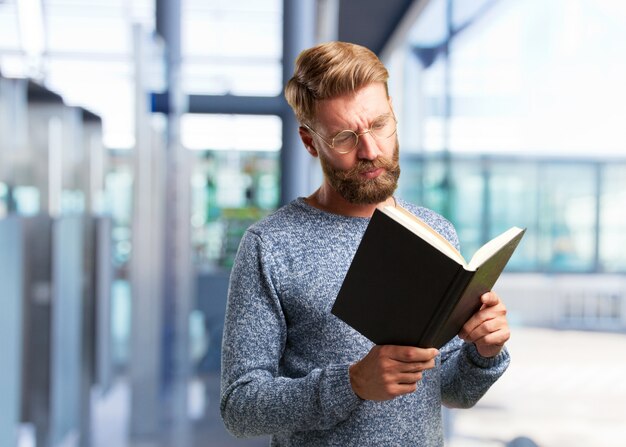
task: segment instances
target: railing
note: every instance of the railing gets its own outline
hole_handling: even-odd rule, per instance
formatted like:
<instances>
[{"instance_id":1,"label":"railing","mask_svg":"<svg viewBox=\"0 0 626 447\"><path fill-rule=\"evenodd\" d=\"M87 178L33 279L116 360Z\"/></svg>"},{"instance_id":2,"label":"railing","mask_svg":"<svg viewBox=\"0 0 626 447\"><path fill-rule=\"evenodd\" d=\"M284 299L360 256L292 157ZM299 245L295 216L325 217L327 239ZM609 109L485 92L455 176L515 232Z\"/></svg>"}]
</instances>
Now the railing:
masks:
<instances>
[{"instance_id":1,"label":"railing","mask_svg":"<svg viewBox=\"0 0 626 447\"><path fill-rule=\"evenodd\" d=\"M611 331L626 332L626 275L587 274L575 275L570 274L556 275L532 274L504 274L494 288L505 302L509 311L510 321L513 325L517 324L564 329Z\"/></svg>"}]
</instances>

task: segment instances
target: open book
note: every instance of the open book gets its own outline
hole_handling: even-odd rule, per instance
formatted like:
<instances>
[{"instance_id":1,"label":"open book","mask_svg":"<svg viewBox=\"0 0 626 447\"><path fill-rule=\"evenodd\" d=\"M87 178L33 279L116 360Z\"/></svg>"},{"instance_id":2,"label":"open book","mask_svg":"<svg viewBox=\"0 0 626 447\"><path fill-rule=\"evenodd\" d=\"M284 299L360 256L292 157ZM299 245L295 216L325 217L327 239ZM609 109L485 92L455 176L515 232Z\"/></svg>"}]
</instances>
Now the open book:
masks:
<instances>
[{"instance_id":1,"label":"open book","mask_svg":"<svg viewBox=\"0 0 626 447\"><path fill-rule=\"evenodd\" d=\"M375 211L354 257L332 309L332 313L377 344L390 344L440 348L457 334L465 323L481 307L480 296L492 288L523 236L525 229L513 227L482 246L468 263L449 242L428 225L402 207L389 206Z\"/></svg>"}]
</instances>

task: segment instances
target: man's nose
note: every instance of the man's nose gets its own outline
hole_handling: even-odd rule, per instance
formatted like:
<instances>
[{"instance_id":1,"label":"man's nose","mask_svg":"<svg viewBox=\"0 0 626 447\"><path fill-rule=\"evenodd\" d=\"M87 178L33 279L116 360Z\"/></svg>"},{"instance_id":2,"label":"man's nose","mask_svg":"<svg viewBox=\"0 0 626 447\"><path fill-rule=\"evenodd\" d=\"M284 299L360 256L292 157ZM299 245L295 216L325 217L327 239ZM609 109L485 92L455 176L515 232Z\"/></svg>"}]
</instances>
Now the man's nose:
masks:
<instances>
[{"instance_id":1,"label":"man's nose","mask_svg":"<svg viewBox=\"0 0 626 447\"><path fill-rule=\"evenodd\" d=\"M359 136L357 151L357 155L359 159L374 160L381 155L381 151L378 145L377 141L369 131L367 131Z\"/></svg>"}]
</instances>

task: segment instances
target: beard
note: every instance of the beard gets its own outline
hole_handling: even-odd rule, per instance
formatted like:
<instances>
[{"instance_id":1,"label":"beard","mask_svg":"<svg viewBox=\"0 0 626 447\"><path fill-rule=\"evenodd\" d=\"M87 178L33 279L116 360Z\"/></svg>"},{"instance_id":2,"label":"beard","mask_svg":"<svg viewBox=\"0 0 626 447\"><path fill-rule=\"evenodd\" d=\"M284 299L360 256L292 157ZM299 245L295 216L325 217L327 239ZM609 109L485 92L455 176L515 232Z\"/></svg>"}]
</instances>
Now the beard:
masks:
<instances>
[{"instance_id":1,"label":"beard","mask_svg":"<svg viewBox=\"0 0 626 447\"><path fill-rule=\"evenodd\" d=\"M350 203L362 205L367 204L377 204L389 198L396 189L400 173L399 158L399 143L396 137L394 152L391 159L379 157L374 160L358 160L355 166L347 170L333 168L325 154L319 152L320 163L326 179L332 188ZM372 179L363 178L362 173L383 167L384 172L377 177Z\"/></svg>"}]
</instances>

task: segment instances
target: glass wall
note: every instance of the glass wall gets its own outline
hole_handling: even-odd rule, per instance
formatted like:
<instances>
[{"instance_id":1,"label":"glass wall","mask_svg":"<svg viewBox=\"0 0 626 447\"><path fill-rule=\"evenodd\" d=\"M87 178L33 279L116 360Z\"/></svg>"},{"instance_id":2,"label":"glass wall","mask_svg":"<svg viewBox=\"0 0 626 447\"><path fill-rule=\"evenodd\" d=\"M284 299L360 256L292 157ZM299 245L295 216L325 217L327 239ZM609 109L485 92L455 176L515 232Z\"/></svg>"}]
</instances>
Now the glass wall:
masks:
<instances>
[{"instance_id":1,"label":"glass wall","mask_svg":"<svg viewBox=\"0 0 626 447\"><path fill-rule=\"evenodd\" d=\"M578 156L619 154L626 145L626 136L619 130L626 115L625 107L626 93L620 86L626 70L623 56L626 52L624 24L626 11L622 1L558 0L547 3L540 0L508 1L464 1L432 0L408 36L392 78L401 74L403 95L401 115L406 129L411 128L414 135L410 147L419 151L488 152Z\"/></svg>"},{"instance_id":2,"label":"glass wall","mask_svg":"<svg viewBox=\"0 0 626 447\"><path fill-rule=\"evenodd\" d=\"M626 272L626 256L620 248L624 237L626 221L623 209L626 191L624 172L626 160L550 160L534 157L517 158L493 155L473 156L454 154L432 154L423 156L404 155L403 170L400 182L400 194L410 200L438 211L454 223L461 241L462 254L469 258L483 244L512 226L524 227L528 230L522 243L509 264L508 271L529 272L591 273Z\"/></svg>"},{"instance_id":3,"label":"glass wall","mask_svg":"<svg viewBox=\"0 0 626 447\"><path fill-rule=\"evenodd\" d=\"M511 270L534 272L623 272L625 258L616 247L623 245L625 219L617 204L623 202L625 186L622 180L626 139L621 123L626 122L626 95L619 79L626 76L626 11L621 2L584 0L544 2L537 0L511 1L432 0L407 34L406 41L390 56L391 92L400 123L399 134L405 160L401 182L402 191L414 200L439 211L456 225L465 255L471 255L478 246L513 225L529 228L524 241L511 262Z\"/></svg>"}]
</instances>

